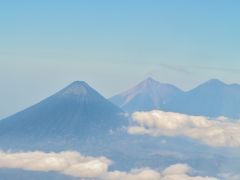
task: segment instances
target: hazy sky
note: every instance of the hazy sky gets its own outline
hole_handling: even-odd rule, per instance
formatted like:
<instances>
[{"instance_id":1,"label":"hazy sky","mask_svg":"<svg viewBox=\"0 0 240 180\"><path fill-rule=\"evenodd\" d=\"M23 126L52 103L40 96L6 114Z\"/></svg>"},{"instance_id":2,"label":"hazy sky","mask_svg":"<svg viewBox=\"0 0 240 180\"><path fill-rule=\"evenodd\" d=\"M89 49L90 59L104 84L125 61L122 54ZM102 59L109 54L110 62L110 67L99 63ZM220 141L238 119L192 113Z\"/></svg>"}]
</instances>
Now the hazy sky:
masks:
<instances>
[{"instance_id":1,"label":"hazy sky","mask_svg":"<svg viewBox=\"0 0 240 180\"><path fill-rule=\"evenodd\" d=\"M55 92L74 80L85 80L106 97L113 95L133 85L149 76L163 82L173 83L183 89L188 89L210 78L217 78L229 83L233 82L240 83L240 1L234 0L203 0L199 1L189 0L154 0L100 0L43 0L39 1L25 0L1 0L0 5L0 78L1 85L0 92L0 118L7 116L30 105Z\"/></svg>"}]
</instances>

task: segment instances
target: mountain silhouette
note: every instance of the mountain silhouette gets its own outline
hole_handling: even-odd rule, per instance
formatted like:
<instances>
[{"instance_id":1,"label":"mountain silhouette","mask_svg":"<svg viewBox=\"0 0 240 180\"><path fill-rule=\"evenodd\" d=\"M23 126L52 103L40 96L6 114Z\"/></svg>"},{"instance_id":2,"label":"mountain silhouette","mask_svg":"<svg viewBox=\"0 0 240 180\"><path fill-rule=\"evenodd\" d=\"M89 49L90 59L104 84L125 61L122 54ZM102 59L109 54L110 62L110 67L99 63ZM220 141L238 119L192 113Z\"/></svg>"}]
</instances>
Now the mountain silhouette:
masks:
<instances>
[{"instance_id":1,"label":"mountain silhouette","mask_svg":"<svg viewBox=\"0 0 240 180\"><path fill-rule=\"evenodd\" d=\"M213 79L206 82L187 92L182 96L178 96L175 100L172 105L168 107L168 110L182 113L194 115L198 115L212 117L216 117L223 116L235 119L240 118L240 85L236 84L227 84L217 79Z\"/></svg>"},{"instance_id":2,"label":"mountain silhouette","mask_svg":"<svg viewBox=\"0 0 240 180\"><path fill-rule=\"evenodd\" d=\"M216 117L223 116L231 118L236 119L240 118L240 85L236 84L227 84L217 79L212 79L204 83L189 91L185 92L172 85L168 84L163 84L152 79L148 77L148 79L142 82L129 90L119 94L109 99L111 101L128 112L141 111L147 111L155 109L159 109L165 111L177 112L192 115L198 115L212 117Z\"/></svg>"},{"instance_id":3,"label":"mountain silhouette","mask_svg":"<svg viewBox=\"0 0 240 180\"><path fill-rule=\"evenodd\" d=\"M175 98L183 93L181 90L174 86L169 84L161 83L151 78L147 78L147 79L143 81L134 87L118 95L114 96L109 100L121 108L128 112L141 111L148 111L154 109L165 109L166 106L174 100L174 98Z\"/></svg>"},{"instance_id":4,"label":"mountain silhouette","mask_svg":"<svg viewBox=\"0 0 240 180\"><path fill-rule=\"evenodd\" d=\"M105 136L124 125L126 125L127 121L122 110L110 102L92 88L86 83L82 81L77 81L72 83L68 86L55 94L37 104L30 107L7 118L0 121L0 138L8 141L9 137L15 140L20 139L27 141L31 139L34 141L46 139L48 140L52 138L67 139L72 139L82 140L101 136Z\"/></svg>"}]
</instances>

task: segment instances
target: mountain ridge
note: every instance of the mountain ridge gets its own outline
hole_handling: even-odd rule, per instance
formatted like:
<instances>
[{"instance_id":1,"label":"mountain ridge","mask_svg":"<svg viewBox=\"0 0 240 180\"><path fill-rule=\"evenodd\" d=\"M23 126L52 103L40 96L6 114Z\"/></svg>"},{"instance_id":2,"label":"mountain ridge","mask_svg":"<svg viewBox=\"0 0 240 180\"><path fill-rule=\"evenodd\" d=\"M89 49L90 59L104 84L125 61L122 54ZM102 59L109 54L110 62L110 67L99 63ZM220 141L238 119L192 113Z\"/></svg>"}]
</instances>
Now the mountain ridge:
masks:
<instances>
[{"instance_id":1,"label":"mountain ridge","mask_svg":"<svg viewBox=\"0 0 240 180\"><path fill-rule=\"evenodd\" d=\"M240 98L240 84L227 84L217 79L211 79L203 83L188 91L184 91L171 84L167 84L161 83L151 78L147 78L146 80L138 84L132 88L110 98L110 101L117 105L124 110L131 113L135 111L147 111L155 109L159 109L165 111L169 111L183 113L191 115L199 115L213 117L224 116L235 119L240 118ZM144 95L152 98L144 98L138 94L145 94ZM170 93L164 93L167 86L167 88ZM154 88L155 92L150 89ZM153 86L152 84L158 84ZM144 85L144 91L142 86Z\"/></svg>"}]
</instances>

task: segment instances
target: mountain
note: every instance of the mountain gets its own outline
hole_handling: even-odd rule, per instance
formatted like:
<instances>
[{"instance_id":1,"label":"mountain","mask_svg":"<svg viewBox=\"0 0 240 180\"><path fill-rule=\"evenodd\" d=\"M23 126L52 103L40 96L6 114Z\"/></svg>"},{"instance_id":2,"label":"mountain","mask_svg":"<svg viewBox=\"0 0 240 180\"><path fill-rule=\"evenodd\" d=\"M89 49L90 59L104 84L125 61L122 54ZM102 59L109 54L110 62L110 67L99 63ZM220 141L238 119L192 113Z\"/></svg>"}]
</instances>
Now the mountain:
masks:
<instances>
[{"instance_id":1,"label":"mountain","mask_svg":"<svg viewBox=\"0 0 240 180\"><path fill-rule=\"evenodd\" d=\"M236 118L240 118L240 85L236 84L227 84L217 79L213 79L206 82L187 92L182 96L177 97L173 103L169 110L182 113L194 115L201 115L205 116L214 117L223 116L236 119Z\"/></svg>"},{"instance_id":2,"label":"mountain","mask_svg":"<svg viewBox=\"0 0 240 180\"><path fill-rule=\"evenodd\" d=\"M174 98L183 94L183 92L175 86L168 84L161 83L151 78L147 78L147 79L143 81L131 89L110 98L110 101L117 105L121 108L128 112L141 111L146 111L154 109L165 109L169 103L171 103L174 99Z\"/></svg>"},{"instance_id":3,"label":"mountain","mask_svg":"<svg viewBox=\"0 0 240 180\"><path fill-rule=\"evenodd\" d=\"M25 142L33 140L33 141L44 140L44 139L49 140L53 138L66 139L71 139L84 140L100 136L107 136L110 132L115 130L126 124L127 121L122 110L110 102L93 89L86 83L82 81L77 81L72 83L68 86L55 94L37 104L0 121L0 135L1 141L5 140L9 145L12 139L14 142L23 140Z\"/></svg>"},{"instance_id":4,"label":"mountain","mask_svg":"<svg viewBox=\"0 0 240 180\"><path fill-rule=\"evenodd\" d=\"M220 173L223 168L235 168L239 173L237 163L240 157L229 159L228 155L233 153L227 153L223 150L209 147L184 137L163 137L139 136L127 134L121 127L128 125L128 120L123 116L124 112L103 97L97 92L84 82L76 81L55 94L35 105L14 115L0 121L0 146L1 150L21 151L63 151L75 150L84 155L93 156L104 156L110 159L114 162L110 168L116 170L130 171L130 169L148 167L156 169L162 169L176 163L185 163L200 171L215 175ZM152 103L155 107L160 104L161 107L168 108L167 104L173 106L172 101L183 101L177 97L185 97L185 93L171 85L167 84L162 84L152 79L147 79L134 88L130 92L137 97L141 97L145 96L142 101L153 100L156 104ZM1 179L76 179L74 178L62 176L53 172L31 172L15 169L0 169L0 175ZM135 98L131 99L135 101Z\"/></svg>"},{"instance_id":5,"label":"mountain","mask_svg":"<svg viewBox=\"0 0 240 180\"><path fill-rule=\"evenodd\" d=\"M177 112L192 115L200 115L204 116L213 117L223 116L235 119L240 118L240 85L236 84L227 84L219 80L215 79L210 80L204 83L189 91L184 92L172 85L168 84L163 84L156 81L151 78L150 77L133 88L120 94L110 98L110 101L122 108L126 111L131 113L135 111L146 111L155 109L159 109L165 111Z\"/></svg>"}]
</instances>

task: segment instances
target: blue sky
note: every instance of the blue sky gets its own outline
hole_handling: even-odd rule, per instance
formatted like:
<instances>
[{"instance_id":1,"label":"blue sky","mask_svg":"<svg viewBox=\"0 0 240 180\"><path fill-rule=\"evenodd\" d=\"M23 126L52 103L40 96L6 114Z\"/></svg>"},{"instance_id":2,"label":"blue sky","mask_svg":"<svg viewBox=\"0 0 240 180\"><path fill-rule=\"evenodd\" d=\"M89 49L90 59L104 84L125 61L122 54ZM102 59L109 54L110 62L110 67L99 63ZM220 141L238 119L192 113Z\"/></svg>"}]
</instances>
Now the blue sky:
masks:
<instances>
[{"instance_id":1,"label":"blue sky","mask_svg":"<svg viewBox=\"0 0 240 180\"><path fill-rule=\"evenodd\" d=\"M229 83L240 83L239 77L240 73L240 19L240 2L235 0L203 0L199 1L187 0L171 0L167 1L155 0L118 0L114 1L96 0L50 0L33 1L27 0L20 1L14 0L1 0L0 5L0 78L1 86L0 90L1 102L0 118L8 115L24 108L55 92L74 80L85 80L104 95L108 97L122 91L145 78L151 76L163 82L173 83L183 89L189 89L206 80L213 78L218 78Z\"/></svg>"}]
</instances>

